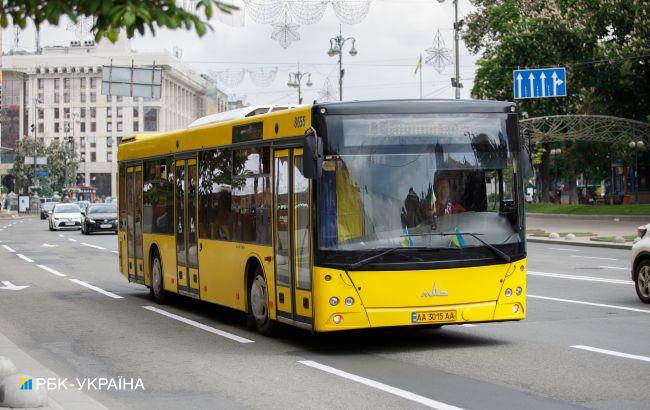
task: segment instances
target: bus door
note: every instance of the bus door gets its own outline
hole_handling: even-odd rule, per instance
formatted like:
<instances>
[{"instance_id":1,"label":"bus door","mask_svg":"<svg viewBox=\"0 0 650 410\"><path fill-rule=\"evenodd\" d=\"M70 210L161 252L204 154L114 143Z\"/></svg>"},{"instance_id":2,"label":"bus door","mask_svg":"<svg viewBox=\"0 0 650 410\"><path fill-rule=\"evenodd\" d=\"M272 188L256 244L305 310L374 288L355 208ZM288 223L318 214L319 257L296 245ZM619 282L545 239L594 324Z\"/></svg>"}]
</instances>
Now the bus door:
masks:
<instances>
[{"instance_id":1,"label":"bus door","mask_svg":"<svg viewBox=\"0 0 650 410\"><path fill-rule=\"evenodd\" d=\"M129 281L144 284L143 238L142 235L142 199L143 195L142 170L142 165L127 167L126 184L126 191L127 199L126 203L127 213L127 233L128 275Z\"/></svg>"},{"instance_id":2,"label":"bus door","mask_svg":"<svg viewBox=\"0 0 650 410\"><path fill-rule=\"evenodd\" d=\"M312 328L313 322L311 262L310 206L310 181L302 175L302 149L292 148L293 149L276 150L274 156L274 233L275 274L276 282L276 311L278 320L292 323L307 328Z\"/></svg>"},{"instance_id":3,"label":"bus door","mask_svg":"<svg viewBox=\"0 0 650 410\"><path fill-rule=\"evenodd\" d=\"M184 295L199 298L199 290L198 254L197 211L197 164L196 159L185 159L175 161L175 230L177 262L177 274L178 292Z\"/></svg>"}]
</instances>

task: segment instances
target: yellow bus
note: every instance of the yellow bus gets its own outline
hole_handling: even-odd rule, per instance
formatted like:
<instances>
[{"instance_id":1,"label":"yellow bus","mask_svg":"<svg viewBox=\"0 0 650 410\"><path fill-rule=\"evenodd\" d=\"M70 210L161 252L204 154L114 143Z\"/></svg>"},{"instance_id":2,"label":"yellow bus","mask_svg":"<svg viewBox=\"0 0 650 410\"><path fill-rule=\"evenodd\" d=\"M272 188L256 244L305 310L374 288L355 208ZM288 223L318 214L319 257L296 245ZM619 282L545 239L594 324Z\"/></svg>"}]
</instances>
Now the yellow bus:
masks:
<instances>
[{"instance_id":1,"label":"yellow bus","mask_svg":"<svg viewBox=\"0 0 650 410\"><path fill-rule=\"evenodd\" d=\"M444 100L398 100L317 104L308 106L247 109L204 117L183 130L153 134L138 134L123 140L119 146L119 270L129 281L148 286L155 301L163 304L168 294L175 293L247 312L248 323L266 335L280 322L319 332L390 326L435 327L452 324L521 320L526 316L526 255L522 179L531 165L517 128L515 105L508 102Z\"/></svg>"}]
</instances>

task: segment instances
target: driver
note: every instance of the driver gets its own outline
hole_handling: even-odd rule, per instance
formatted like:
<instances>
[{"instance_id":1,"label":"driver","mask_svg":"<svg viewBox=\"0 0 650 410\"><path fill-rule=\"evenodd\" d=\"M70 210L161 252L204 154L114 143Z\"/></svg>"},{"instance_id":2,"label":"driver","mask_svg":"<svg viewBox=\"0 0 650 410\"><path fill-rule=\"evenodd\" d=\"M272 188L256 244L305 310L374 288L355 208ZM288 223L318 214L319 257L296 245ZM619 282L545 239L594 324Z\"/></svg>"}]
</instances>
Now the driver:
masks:
<instances>
[{"instance_id":1,"label":"driver","mask_svg":"<svg viewBox=\"0 0 650 410\"><path fill-rule=\"evenodd\" d=\"M435 214L439 216L461 213L466 211L464 207L451 197L451 186L449 180L441 178L435 186L436 195L435 210Z\"/></svg>"}]
</instances>

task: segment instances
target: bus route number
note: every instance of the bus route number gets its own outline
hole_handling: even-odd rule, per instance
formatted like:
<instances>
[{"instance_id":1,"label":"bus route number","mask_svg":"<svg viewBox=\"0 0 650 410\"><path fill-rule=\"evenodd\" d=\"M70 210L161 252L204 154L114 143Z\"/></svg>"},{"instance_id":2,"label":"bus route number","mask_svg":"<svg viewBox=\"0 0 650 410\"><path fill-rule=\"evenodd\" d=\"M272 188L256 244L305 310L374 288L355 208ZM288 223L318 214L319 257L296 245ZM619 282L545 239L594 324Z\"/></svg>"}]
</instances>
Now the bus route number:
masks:
<instances>
[{"instance_id":1,"label":"bus route number","mask_svg":"<svg viewBox=\"0 0 650 410\"><path fill-rule=\"evenodd\" d=\"M306 123L306 117L304 116L298 116L294 118L294 127L297 128L301 128L305 127Z\"/></svg>"}]
</instances>

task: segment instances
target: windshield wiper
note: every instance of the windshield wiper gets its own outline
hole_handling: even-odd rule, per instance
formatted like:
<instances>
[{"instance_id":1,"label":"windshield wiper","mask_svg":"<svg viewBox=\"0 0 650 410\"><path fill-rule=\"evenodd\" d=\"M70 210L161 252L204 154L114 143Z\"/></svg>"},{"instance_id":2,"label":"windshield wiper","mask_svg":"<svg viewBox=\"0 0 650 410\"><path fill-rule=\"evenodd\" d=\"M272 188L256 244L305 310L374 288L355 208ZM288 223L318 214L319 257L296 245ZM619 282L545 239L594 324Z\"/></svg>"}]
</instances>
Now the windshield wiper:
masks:
<instances>
[{"instance_id":1,"label":"windshield wiper","mask_svg":"<svg viewBox=\"0 0 650 410\"><path fill-rule=\"evenodd\" d=\"M480 242L492 251L498 256L502 259L507 262L511 262L511 257L491 244L488 243L482 240L479 236L482 233L460 232L442 232L440 233L426 233L416 234L402 235L405 236L443 236L466 235L471 236Z\"/></svg>"},{"instance_id":2,"label":"windshield wiper","mask_svg":"<svg viewBox=\"0 0 650 410\"><path fill-rule=\"evenodd\" d=\"M405 247L402 246L398 247L390 248L380 253L361 260L352 264L348 268L348 270L356 270L363 266L388 254L393 253L399 250L412 249L426 249L423 247Z\"/></svg>"}]
</instances>

